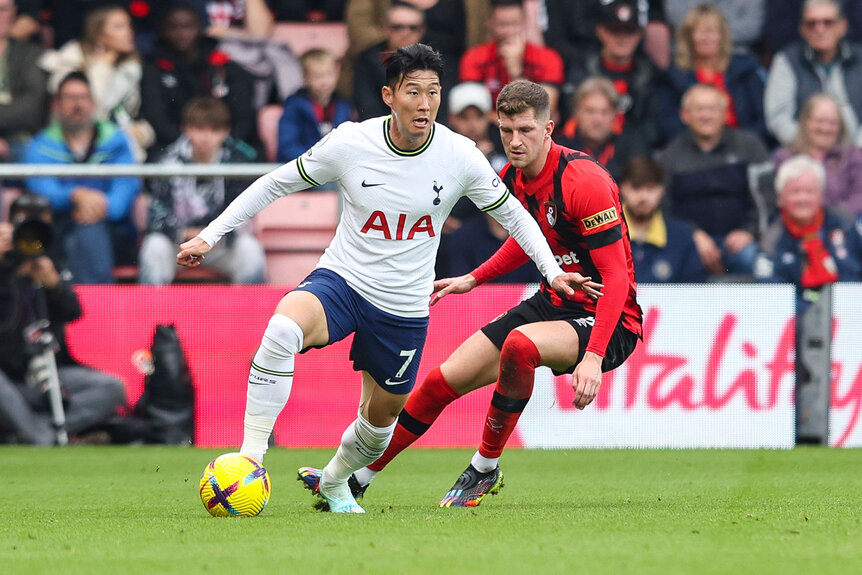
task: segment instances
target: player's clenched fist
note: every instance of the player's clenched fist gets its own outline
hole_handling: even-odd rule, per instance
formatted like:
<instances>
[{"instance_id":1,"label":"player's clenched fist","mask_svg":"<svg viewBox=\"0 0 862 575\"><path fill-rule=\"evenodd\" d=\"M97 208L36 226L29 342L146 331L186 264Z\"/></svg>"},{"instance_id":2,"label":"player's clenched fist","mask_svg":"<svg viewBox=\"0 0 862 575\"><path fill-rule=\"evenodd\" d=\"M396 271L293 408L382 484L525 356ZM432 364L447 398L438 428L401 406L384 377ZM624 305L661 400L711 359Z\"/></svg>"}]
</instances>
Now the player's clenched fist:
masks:
<instances>
[{"instance_id":1,"label":"player's clenched fist","mask_svg":"<svg viewBox=\"0 0 862 575\"><path fill-rule=\"evenodd\" d=\"M201 264L204 258L205 254L209 252L212 248L204 240L199 237L195 237L190 240L180 245L180 250L177 256L177 264L188 267L195 267Z\"/></svg>"}]
</instances>

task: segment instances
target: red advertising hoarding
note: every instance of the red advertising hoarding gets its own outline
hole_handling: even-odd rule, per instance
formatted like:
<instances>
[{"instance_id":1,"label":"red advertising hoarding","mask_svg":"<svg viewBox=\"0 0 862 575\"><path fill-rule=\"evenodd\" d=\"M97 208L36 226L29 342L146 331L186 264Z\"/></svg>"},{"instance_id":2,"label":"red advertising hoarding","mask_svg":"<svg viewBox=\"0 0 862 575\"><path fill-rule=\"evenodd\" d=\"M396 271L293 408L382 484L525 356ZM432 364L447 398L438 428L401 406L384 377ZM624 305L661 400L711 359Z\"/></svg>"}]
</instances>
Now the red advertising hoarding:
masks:
<instances>
[{"instance_id":1,"label":"red advertising hoarding","mask_svg":"<svg viewBox=\"0 0 862 575\"><path fill-rule=\"evenodd\" d=\"M793 312L793 290L788 286L712 285L704 286L640 286L639 299L645 313L645 339L624 366L606 376L595 403L582 412L571 407L570 376L554 377L548 369L538 371L535 392L509 445L529 447L788 447L793 445ZM70 349L79 360L124 378L132 405L143 390L144 377L136 367L136 360L149 349L156 324L175 324L188 360L197 394L197 445L231 447L240 445L248 366L283 288L226 286L79 286L85 317L69 327ZM294 447L335 447L345 427L356 415L361 380L348 362L350 339L321 350L312 350L298 358L292 395L275 428L277 444ZM448 297L432 309L429 334L420 369L420 379L479 327L519 301L533 287L488 285L468 294ZM862 426L858 423L862 402L862 321L838 318L833 358L832 445L862 445ZM455 401L417 445L440 447L468 447L477 446L492 387ZM841 300L860 296L858 285L836 300L836 314L847 307Z\"/></svg>"}]
</instances>

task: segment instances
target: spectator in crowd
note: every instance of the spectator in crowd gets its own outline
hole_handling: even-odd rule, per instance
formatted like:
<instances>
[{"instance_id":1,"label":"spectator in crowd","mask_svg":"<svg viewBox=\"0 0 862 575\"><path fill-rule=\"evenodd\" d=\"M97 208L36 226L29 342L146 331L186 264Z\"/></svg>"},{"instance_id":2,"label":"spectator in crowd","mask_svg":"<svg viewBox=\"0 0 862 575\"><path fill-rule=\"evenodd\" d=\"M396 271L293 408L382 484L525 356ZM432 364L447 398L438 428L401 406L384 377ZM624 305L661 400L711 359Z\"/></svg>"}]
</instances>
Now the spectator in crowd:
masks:
<instances>
[{"instance_id":1,"label":"spectator in crowd","mask_svg":"<svg viewBox=\"0 0 862 575\"><path fill-rule=\"evenodd\" d=\"M43 31L43 39L51 42L51 47L58 48L73 40L81 38L85 29L85 17L92 11L108 7L120 7L125 9L131 17L132 26L135 30L135 44L140 53L148 54L156 37L157 25L164 10L170 3L157 0L25 0L26 12L34 20L26 27L33 33L39 30L43 21L48 29ZM205 0L187 0L191 2L202 2Z\"/></svg>"},{"instance_id":2,"label":"spectator in crowd","mask_svg":"<svg viewBox=\"0 0 862 575\"><path fill-rule=\"evenodd\" d=\"M83 34L80 40L72 40L58 50L45 53L40 60L40 66L49 73L49 89L51 93L56 93L60 81L73 71L83 71L91 84L95 118L115 122L129 135L137 159L141 161L146 157L144 152L154 141L154 132L149 123L139 117L141 102L140 84L142 75L141 63L134 45L134 35L129 14L122 8L114 6L95 9L85 17Z\"/></svg>"},{"instance_id":3,"label":"spectator in crowd","mask_svg":"<svg viewBox=\"0 0 862 575\"><path fill-rule=\"evenodd\" d=\"M53 207L59 242L74 278L77 283L113 283L112 270L114 264L132 263L137 241L136 232L130 218L132 207L140 186L138 179L127 177L93 177L88 178L44 177L27 178L26 184L30 190L49 199ZM94 119L95 106L88 78L83 72L72 72L60 81L53 103L53 110L56 120L34 137L24 153L24 162L32 164L134 164L131 148L123 131L110 121Z\"/></svg>"},{"instance_id":4,"label":"spectator in crowd","mask_svg":"<svg viewBox=\"0 0 862 575\"><path fill-rule=\"evenodd\" d=\"M618 114L620 97L609 79L602 77L594 77L583 80L575 94L573 115L562 127L561 133L555 140L562 145L587 153L608 169L612 176L618 181L624 167L631 157L648 154L648 148L637 129L628 125L617 134L617 127L620 118Z\"/></svg>"},{"instance_id":5,"label":"spectator in crowd","mask_svg":"<svg viewBox=\"0 0 862 575\"><path fill-rule=\"evenodd\" d=\"M16 0L12 3L17 7L16 14L10 27L10 37L20 42L33 42L38 43L40 39L39 36L42 30L40 14L42 7L42 0Z\"/></svg>"},{"instance_id":6,"label":"spectator in crowd","mask_svg":"<svg viewBox=\"0 0 862 575\"><path fill-rule=\"evenodd\" d=\"M354 73L354 63L361 52L386 40L388 35L386 29L389 8L397 4L407 4L421 11L426 25L420 40L443 52L447 73L445 78L444 93L448 93L449 86L457 81L457 71L461 56L466 49L484 42L488 39L487 21L491 10L491 0L349 0L345 9L345 20L348 28L349 48L343 60L339 85L339 93L347 95L353 94L353 80L360 75Z\"/></svg>"},{"instance_id":7,"label":"spectator in crowd","mask_svg":"<svg viewBox=\"0 0 862 575\"><path fill-rule=\"evenodd\" d=\"M722 12L711 4L699 4L691 9L676 32L676 42L674 62L668 69L658 91L657 100L657 119L661 142L667 143L685 129L679 115L679 108L682 95L688 88L697 83L714 85L724 93L728 101L726 124L732 128L742 128L754 132L765 141L768 136L763 109L764 83L758 62L748 54L733 53L731 28Z\"/></svg>"},{"instance_id":8,"label":"spectator in crowd","mask_svg":"<svg viewBox=\"0 0 862 575\"><path fill-rule=\"evenodd\" d=\"M158 178L150 180L149 190L151 195L147 233L143 241L139 258L140 283L152 285L170 284L175 276L177 246L197 235L214 216L219 213L245 189L249 182L234 179L185 177L177 176L170 178ZM166 150L159 163L165 165L246 163L255 159L254 151L244 143L233 140L230 136L230 112L225 103L213 97L198 97L191 100L183 110L182 136ZM238 229L209 253L205 265L227 274L233 283L255 284L264 282L265 253L248 225Z\"/></svg>"},{"instance_id":9,"label":"spectator in crowd","mask_svg":"<svg viewBox=\"0 0 862 575\"><path fill-rule=\"evenodd\" d=\"M155 129L156 154L160 153L180 136L181 113L184 107L192 98L207 95L218 98L226 103L231 113L233 138L257 145L256 124L256 111L254 107L252 77L222 52L215 49L215 43L202 35L202 24L195 10L179 4L167 11L161 26L161 33L154 57L144 67L141 90L143 95L142 114Z\"/></svg>"},{"instance_id":10,"label":"spectator in crowd","mask_svg":"<svg viewBox=\"0 0 862 575\"><path fill-rule=\"evenodd\" d=\"M344 13L347 0L268 0L268 4L273 12L276 21L318 22L341 22L344 18Z\"/></svg>"},{"instance_id":11,"label":"spectator in crowd","mask_svg":"<svg viewBox=\"0 0 862 575\"><path fill-rule=\"evenodd\" d=\"M0 324L0 432L7 435L7 440L36 445L53 445L58 437L53 426L44 369L37 358L43 350L25 337L25 332L47 328L39 320L49 320L49 328L58 346L55 359L64 401L66 430L73 438L108 420L125 400L124 384L120 379L82 365L70 355L65 336L65 325L81 317L82 311L77 295L68 282L68 274L61 272L48 252L25 257L15 253L12 242L13 228L25 220L39 219L47 223L51 222L51 205L43 198L26 194L17 198L10 210L10 222L0 222L0 316L3 320Z\"/></svg>"},{"instance_id":12,"label":"spectator in crowd","mask_svg":"<svg viewBox=\"0 0 862 575\"><path fill-rule=\"evenodd\" d=\"M849 43L845 40L848 25L837 0L805 0L799 30L804 40L792 44L773 57L766 89L764 102L767 126L781 144L786 145L794 138L798 130L797 116L803 105L816 92L827 92L838 101L850 139L857 145L862 144L862 132L859 128L859 119L862 112L862 46Z\"/></svg>"},{"instance_id":13,"label":"spectator in crowd","mask_svg":"<svg viewBox=\"0 0 862 575\"><path fill-rule=\"evenodd\" d=\"M435 268L436 278L458 277L469 273L493 255L503 244L509 236L508 232L490 215L483 213L465 220L454 232L442 235ZM528 263L491 281L497 283L538 283L542 281L542 275L535 266Z\"/></svg>"},{"instance_id":14,"label":"spectator in crowd","mask_svg":"<svg viewBox=\"0 0 862 575\"><path fill-rule=\"evenodd\" d=\"M484 85L476 82L466 82L457 85L448 93L449 125L452 130L473 140L497 173L509 162L502 147L498 128L492 122L490 114L493 108L490 92ZM473 219L481 214L480 210L466 198L462 198L456 204L444 223L442 230L443 238L455 231L468 219ZM441 245L441 250L438 254L438 268L449 252ZM443 263L442 266L448 269L448 264Z\"/></svg>"},{"instance_id":15,"label":"spectator in crowd","mask_svg":"<svg viewBox=\"0 0 862 575\"><path fill-rule=\"evenodd\" d=\"M26 142L44 125L44 110L46 102L46 77L36 64L42 50L34 44L18 41L11 36L12 24L16 16L15 2L11 0L0 0L0 122L0 162L20 162Z\"/></svg>"},{"instance_id":16,"label":"spectator in crowd","mask_svg":"<svg viewBox=\"0 0 862 575\"><path fill-rule=\"evenodd\" d=\"M494 0L489 26L493 40L467 50L460 61L459 82L473 81L484 83L491 92L494 101L504 85L515 79L523 78L541 84L549 94L551 101L552 120L558 118L559 91L564 79L563 63L559 54L553 49L527 42L525 38L524 9L520 0Z\"/></svg>"},{"instance_id":17,"label":"spectator in crowd","mask_svg":"<svg viewBox=\"0 0 862 575\"><path fill-rule=\"evenodd\" d=\"M284 101L284 110L279 122L277 160L281 162L287 162L298 157L333 129L342 123L351 119L352 105L350 101L338 97L335 93L338 75L336 58L329 52L323 49L310 49L300 59L303 71L304 87Z\"/></svg>"},{"instance_id":18,"label":"spectator in crowd","mask_svg":"<svg viewBox=\"0 0 862 575\"><path fill-rule=\"evenodd\" d=\"M596 30L600 43L600 49L591 51L583 57L582 63L568 70L563 100L564 113L569 113L568 103L580 84L588 77L601 76L610 79L619 95L618 102L619 120L614 129L619 134L625 124L633 124L633 129L643 134L646 141L651 142L655 139L655 123L653 119L653 99L659 72L648 58L638 50L644 35L644 27L637 17L637 3L633 0L616 0L602 7Z\"/></svg>"},{"instance_id":19,"label":"spectator in crowd","mask_svg":"<svg viewBox=\"0 0 862 575\"><path fill-rule=\"evenodd\" d=\"M490 115L493 109L492 97L488 89L482 84L474 82L466 82L457 85L448 93L449 125L453 130L473 140L489 161L495 171L499 172L508 161L503 150L498 128L492 120Z\"/></svg>"},{"instance_id":20,"label":"spectator in crowd","mask_svg":"<svg viewBox=\"0 0 862 575\"><path fill-rule=\"evenodd\" d=\"M662 69L666 68L670 61L670 30L664 21L664 0L642 0L618 2L614 0L545 0L547 19L547 28L544 35L546 44L557 51L562 57L567 69L584 65L583 56L601 49L600 41L597 35L598 25L602 19L604 10L614 10L618 5L629 4L635 8L635 17L644 32L644 49L655 64Z\"/></svg>"},{"instance_id":21,"label":"spectator in crowd","mask_svg":"<svg viewBox=\"0 0 862 575\"><path fill-rule=\"evenodd\" d=\"M698 253L693 238L693 230L689 224L666 215L661 208L665 193L663 169L657 162L645 156L638 156L630 160L625 166L620 182L620 194L631 243L636 282L641 283L674 283L705 282L708 276Z\"/></svg>"},{"instance_id":22,"label":"spectator in crowd","mask_svg":"<svg viewBox=\"0 0 862 575\"><path fill-rule=\"evenodd\" d=\"M749 184L749 165L766 161L769 157L765 146L755 134L741 129L735 130L726 125L728 101L726 94L714 85L696 83L683 94L681 114L687 130L679 134L658 156L665 171L671 216L687 221L695 227L695 241L701 258L710 274L719 275L726 273L750 275L757 255L755 240L765 228L770 215L771 198Z\"/></svg>"},{"instance_id":23,"label":"spectator in crowd","mask_svg":"<svg viewBox=\"0 0 862 575\"><path fill-rule=\"evenodd\" d=\"M196 0L205 4L206 18L205 32L208 37L218 41L218 49L226 54L254 77L254 107L258 108L273 101L281 102L301 87L302 75L298 60L286 44L270 41L274 25L274 17L267 0Z\"/></svg>"},{"instance_id":24,"label":"spectator in crowd","mask_svg":"<svg viewBox=\"0 0 862 575\"><path fill-rule=\"evenodd\" d=\"M795 283L797 290L797 309L801 312L817 298L820 287L839 281L862 281L862 220L855 221L839 210L823 206L826 173L821 162L806 155L796 155L784 162L778 170L775 181L780 217L770 227L761 242L761 251L754 274L762 281Z\"/></svg>"},{"instance_id":25,"label":"spectator in crowd","mask_svg":"<svg viewBox=\"0 0 862 575\"><path fill-rule=\"evenodd\" d=\"M690 13L699 6L709 5L724 16L728 23L729 29L733 31L733 47L735 52L739 53L746 52L750 53L758 49L764 28L766 8L766 0L712 0L708 2L701 0L664 0L666 22L672 29L677 30L684 27Z\"/></svg>"},{"instance_id":26,"label":"spectator in crowd","mask_svg":"<svg viewBox=\"0 0 862 575\"><path fill-rule=\"evenodd\" d=\"M804 0L765 0L765 7L764 26L762 30L764 57L769 58L774 54L801 38L799 29L800 17ZM843 12L848 21L848 30L847 39L856 42L862 41L862 3L857 0L840 0Z\"/></svg>"},{"instance_id":27,"label":"spectator in crowd","mask_svg":"<svg viewBox=\"0 0 862 575\"><path fill-rule=\"evenodd\" d=\"M424 13L411 4L395 2L386 10L386 21L384 28L385 40L360 52L355 62L353 83L353 102L360 120L389 114L389 109L382 100L380 94L380 86L385 85L385 63L391 53L399 48L419 42L425 31Z\"/></svg>"},{"instance_id":28,"label":"spectator in crowd","mask_svg":"<svg viewBox=\"0 0 862 575\"><path fill-rule=\"evenodd\" d=\"M862 151L848 142L847 134L837 102L830 95L819 93L812 96L803 106L799 116L799 130L793 141L787 146L776 151L773 158L777 168L790 157L799 154L805 154L821 162L826 174L823 203L827 206L839 208L862 217Z\"/></svg>"}]
</instances>

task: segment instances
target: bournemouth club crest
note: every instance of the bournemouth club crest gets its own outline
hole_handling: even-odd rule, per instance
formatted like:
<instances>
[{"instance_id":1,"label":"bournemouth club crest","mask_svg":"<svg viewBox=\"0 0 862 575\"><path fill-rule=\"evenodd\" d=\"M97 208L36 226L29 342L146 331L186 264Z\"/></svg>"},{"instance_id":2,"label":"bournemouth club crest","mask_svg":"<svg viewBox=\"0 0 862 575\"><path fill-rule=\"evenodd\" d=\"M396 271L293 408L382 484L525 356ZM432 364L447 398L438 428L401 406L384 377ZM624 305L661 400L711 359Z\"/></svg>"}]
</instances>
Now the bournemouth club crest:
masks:
<instances>
[{"instance_id":1,"label":"bournemouth club crest","mask_svg":"<svg viewBox=\"0 0 862 575\"><path fill-rule=\"evenodd\" d=\"M546 201L544 204L545 210L545 216L550 226L554 226L556 222L557 216L557 207L554 202L550 201Z\"/></svg>"}]
</instances>

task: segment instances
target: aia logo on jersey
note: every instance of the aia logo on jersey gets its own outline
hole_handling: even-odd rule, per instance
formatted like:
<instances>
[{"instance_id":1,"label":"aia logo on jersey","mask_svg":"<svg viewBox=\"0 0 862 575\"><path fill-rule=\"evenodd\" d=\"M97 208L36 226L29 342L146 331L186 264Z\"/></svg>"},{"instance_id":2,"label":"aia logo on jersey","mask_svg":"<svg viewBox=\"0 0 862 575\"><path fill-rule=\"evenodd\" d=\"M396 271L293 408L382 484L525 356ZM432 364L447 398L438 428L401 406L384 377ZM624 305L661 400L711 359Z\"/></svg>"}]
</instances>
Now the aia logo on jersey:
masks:
<instances>
[{"instance_id":1,"label":"aia logo on jersey","mask_svg":"<svg viewBox=\"0 0 862 575\"><path fill-rule=\"evenodd\" d=\"M557 220L557 207L555 203L551 201L547 201L544 203L545 211L545 216L547 221L552 228Z\"/></svg>"},{"instance_id":2,"label":"aia logo on jersey","mask_svg":"<svg viewBox=\"0 0 862 575\"><path fill-rule=\"evenodd\" d=\"M399 214L397 220L396 227L393 233L385 213L379 210L373 212L363 226L361 232L366 234L371 230L377 230L383 233L383 237L388 240L394 239L397 240L412 240L417 235L424 232L430 238L435 236L430 215L423 215L411 226L405 236L405 230L407 222L407 214Z\"/></svg>"}]
</instances>

